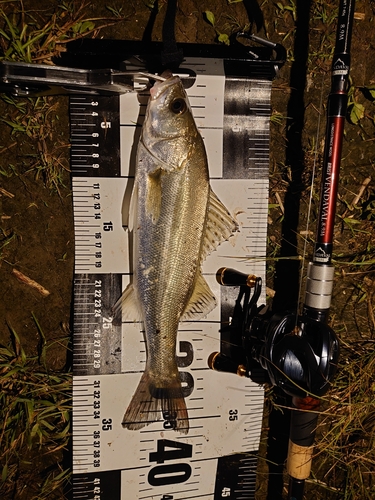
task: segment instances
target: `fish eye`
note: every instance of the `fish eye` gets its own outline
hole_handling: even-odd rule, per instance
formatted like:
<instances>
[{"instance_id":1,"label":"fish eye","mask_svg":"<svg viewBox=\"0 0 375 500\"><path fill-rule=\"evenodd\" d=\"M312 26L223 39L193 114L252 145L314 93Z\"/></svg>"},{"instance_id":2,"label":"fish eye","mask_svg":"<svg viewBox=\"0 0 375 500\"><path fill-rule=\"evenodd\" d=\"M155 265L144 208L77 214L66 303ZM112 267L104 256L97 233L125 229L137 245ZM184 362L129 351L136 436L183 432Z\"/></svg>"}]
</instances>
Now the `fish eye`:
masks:
<instances>
[{"instance_id":1,"label":"fish eye","mask_svg":"<svg viewBox=\"0 0 375 500\"><path fill-rule=\"evenodd\" d=\"M181 98L176 98L178 99L173 100L170 105L170 108L173 113L177 115L184 113L187 108L187 106L185 100Z\"/></svg>"}]
</instances>

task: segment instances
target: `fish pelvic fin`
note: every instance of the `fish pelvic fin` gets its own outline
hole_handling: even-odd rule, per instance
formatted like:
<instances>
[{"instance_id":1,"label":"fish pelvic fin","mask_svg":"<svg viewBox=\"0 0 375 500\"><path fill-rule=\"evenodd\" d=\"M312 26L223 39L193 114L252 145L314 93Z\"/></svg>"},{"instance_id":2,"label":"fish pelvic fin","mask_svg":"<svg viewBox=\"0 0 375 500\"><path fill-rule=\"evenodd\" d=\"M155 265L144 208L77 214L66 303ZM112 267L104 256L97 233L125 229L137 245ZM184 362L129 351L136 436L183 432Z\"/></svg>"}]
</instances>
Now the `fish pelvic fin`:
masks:
<instances>
[{"instance_id":1,"label":"fish pelvic fin","mask_svg":"<svg viewBox=\"0 0 375 500\"><path fill-rule=\"evenodd\" d=\"M216 307L217 303L215 296L204 278L200 273L197 278L195 286L191 297L181 317L181 321L190 321L203 318Z\"/></svg>"},{"instance_id":2,"label":"fish pelvic fin","mask_svg":"<svg viewBox=\"0 0 375 500\"><path fill-rule=\"evenodd\" d=\"M172 378L167 386L160 387L155 383L147 370L143 374L138 386L126 411L123 418L122 426L130 430L137 430L164 418L164 429L172 429L186 435L189 430L188 414L179 376Z\"/></svg>"},{"instance_id":3,"label":"fish pelvic fin","mask_svg":"<svg viewBox=\"0 0 375 500\"><path fill-rule=\"evenodd\" d=\"M143 320L142 313L139 302L137 298L133 284L129 284L113 307L113 312L115 317L122 317L123 320L138 322Z\"/></svg>"},{"instance_id":4,"label":"fish pelvic fin","mask_svg":"<svg viewBox=\"0 0 375 500\"><path fill-rule=\"evenodd\" d=\"M207 221L202 250L202 261L223 242L227 240L237 231L239 227L237 222L227 209L212 190L210 190Z\"/></svg>"}]
</instances>

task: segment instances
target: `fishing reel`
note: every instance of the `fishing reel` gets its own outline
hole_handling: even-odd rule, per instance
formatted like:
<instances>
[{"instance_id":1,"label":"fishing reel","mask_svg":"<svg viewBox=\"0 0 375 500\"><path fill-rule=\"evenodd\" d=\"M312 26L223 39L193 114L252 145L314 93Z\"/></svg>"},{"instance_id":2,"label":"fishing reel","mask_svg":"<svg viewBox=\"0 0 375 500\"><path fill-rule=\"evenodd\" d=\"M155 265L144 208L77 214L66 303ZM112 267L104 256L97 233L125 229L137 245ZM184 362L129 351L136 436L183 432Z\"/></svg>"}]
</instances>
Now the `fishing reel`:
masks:
<instances>
[{"instance_id":1,"label":"fishing reel","mask_svg":"<svg viewBox=\"0 0 375 500\"><path fill-rule=\"evenodd\" d=\"M246 274L227 268L220 268L217 273L217 281L223 286L240 287L233 313L227 324L222 327L221 352L212 353L208 360L209 367L215 370L229 372L248 377L257 383L270 383L281 388L284 392L292 396L303 398L308 395L323 396L328 390L336 371L339 353L339 345L334 331L325 323L310 317L306 311L301 316L294 313L274 314L267 305L257 306L263 284L261 278Z\"/></svg>"}]
</instances>

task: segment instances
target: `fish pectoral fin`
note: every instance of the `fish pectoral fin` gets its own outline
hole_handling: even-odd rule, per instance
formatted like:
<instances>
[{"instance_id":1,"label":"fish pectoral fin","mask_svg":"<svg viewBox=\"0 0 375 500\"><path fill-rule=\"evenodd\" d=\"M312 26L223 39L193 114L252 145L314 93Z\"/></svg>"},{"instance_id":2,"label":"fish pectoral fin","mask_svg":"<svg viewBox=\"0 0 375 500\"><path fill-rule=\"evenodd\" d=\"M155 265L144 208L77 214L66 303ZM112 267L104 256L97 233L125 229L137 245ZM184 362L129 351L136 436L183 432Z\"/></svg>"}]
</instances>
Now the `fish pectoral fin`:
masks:
<instances>
[{"instance_id":1,"label":"fish pectoral fin","mask_svg":"<svg viewBox=\"0 0 375 500\"><path fill-rule=\"evenodd\" d=\"M212 190L210 190L208 209L208 214L202 252L202 261L224 241L228 240L231 235L238 230L238 223Z\"/></svg>"},{"instance_id":2,"label":"fish pectoral fin","mask_svg":"<svg viewBox=\"0 0 375 500\"><path fill-rule=\"evenodd\" d=\"M160 215L162 199L161 177L162 173L162 168L158 168L154 171L149 173L147 177L146 198L146 212L151 218L154 225L158 220Z\"/></svg>"},{"instance_id":3,"label":"fish pectoral fin","mask_svg":"<svg viewBox=\"0 0 375 500\"><path fill-rule=\"evenodd\" d=\"M133 321L135 322L143 320L142 314L139 302L137 299L135 291L133 284L130 284L124 291L121 296L118 300L113 307L114 316L116 317L120 315L120 311L123 320Z\"/></svg>"},{"instance_id":4,"label":"fish pectoral fin","mask_svg":"<svg viewBox=\"0 0 375 500\"><path fill-rule=\"evenodd\" d=\"M190 321L198 319L204 317L215 308L217 303L214 295L206 281L203 276L199 274L191 297L187 305L183 314L182 313L181 321Z\"/></svg>"}]
</instances>

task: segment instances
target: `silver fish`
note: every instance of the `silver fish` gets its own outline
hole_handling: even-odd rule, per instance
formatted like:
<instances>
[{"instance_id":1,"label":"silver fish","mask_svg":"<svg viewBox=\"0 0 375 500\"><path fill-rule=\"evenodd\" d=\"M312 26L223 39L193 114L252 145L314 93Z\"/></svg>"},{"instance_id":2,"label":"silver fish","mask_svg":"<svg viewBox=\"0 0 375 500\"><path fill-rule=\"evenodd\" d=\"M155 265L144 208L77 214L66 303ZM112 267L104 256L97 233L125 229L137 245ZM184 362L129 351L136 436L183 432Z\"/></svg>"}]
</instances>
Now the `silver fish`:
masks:
<instances>
[{"instance_id":1,"label":"silver fish","mask_svg":"<svg viewBox=\"0 0 375 500\"><path fill-rule=\"evenodd\" d=\"M189 428L188 414L176 361L176 346L178 325L181 320L191 320L206 316L216 305L216 300L201 272L201 266L206 256L222 242L228 239L237 228L237 223L210 188L206 153L203 141L194 121L188 99L179 77L169 74L165 81L159 81L152 87L137 153L137 167L129 214L129 229L134 231L133 266L133 282L124 292L117 305L121 305L123 318L143 321L147 351L146 367L135 393L125 413L122 424L126 429L137 430L163 417L176 430L187 435Z\"/></svg>"}]
</instances>

